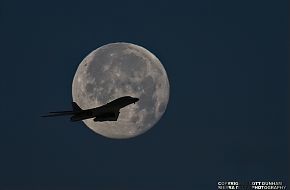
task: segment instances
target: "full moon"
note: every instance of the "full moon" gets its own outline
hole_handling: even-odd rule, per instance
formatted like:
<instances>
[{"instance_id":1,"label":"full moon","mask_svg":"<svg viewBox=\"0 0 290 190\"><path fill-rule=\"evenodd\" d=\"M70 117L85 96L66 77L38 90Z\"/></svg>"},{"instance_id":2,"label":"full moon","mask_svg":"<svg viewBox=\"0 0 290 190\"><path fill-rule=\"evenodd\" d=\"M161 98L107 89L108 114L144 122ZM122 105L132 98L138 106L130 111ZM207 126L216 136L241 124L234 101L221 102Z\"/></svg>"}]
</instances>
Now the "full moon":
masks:
<instances>
[{"instance_id":1,"label":"full moon","mask_svg":"<svg viewBox=\"0 0 290 190\"><path fill-rule=\"evenodd\" d=\"M117 121L94 122L93 119L82 120L90 129L99 134L109 138L121 139L134 137L144 133L154 126L160 119L165 112L169 98L169 83L166 71L157 57L143 47L129 43L112 43L100 47L87 55L79 65L75 74L72 85L72 94L73 100L83 109L88 109L97 107L105 104L113 100L123 96L130 96L140 99L136 104L131 104L121 109L119 116Z\"/></svg>"}]
</instances>

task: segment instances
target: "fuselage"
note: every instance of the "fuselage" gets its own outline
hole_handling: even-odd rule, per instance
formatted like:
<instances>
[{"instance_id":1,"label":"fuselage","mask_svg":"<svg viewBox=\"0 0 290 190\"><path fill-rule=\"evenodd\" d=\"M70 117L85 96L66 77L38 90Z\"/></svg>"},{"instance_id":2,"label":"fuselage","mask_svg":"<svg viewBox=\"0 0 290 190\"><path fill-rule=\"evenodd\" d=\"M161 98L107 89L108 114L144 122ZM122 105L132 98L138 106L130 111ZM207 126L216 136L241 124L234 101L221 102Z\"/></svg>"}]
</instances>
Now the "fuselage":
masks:
<instances>
[{"instance_id":1,"label":"fuselage","mask_svg":"<svg viewBox=\"0 0 290 190\"><path fill-rule=\"evenodd\" d=\"M108 103L102 106L90 109L85 110L81 110L75 111L72 117L71 116L71 121L78 121L91 118L94 118L94 121L116 121L119 115L120 109L138 101L139 99L128 96L124 96L124 97L119 98Z\"/></svg>"}]
</instances>

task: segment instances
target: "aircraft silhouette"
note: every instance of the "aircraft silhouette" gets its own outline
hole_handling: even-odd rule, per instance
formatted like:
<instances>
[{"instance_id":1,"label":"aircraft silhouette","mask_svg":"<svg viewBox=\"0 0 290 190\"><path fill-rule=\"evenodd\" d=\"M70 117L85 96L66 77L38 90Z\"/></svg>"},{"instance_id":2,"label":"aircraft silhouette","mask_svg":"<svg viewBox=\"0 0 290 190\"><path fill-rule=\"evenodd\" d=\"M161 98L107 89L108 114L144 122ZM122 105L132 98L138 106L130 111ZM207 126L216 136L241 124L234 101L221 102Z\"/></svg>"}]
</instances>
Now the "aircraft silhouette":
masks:
<instances>
[{"instance_id":1,"label":"aircraft silhouette","mask_svg":"<svg viewBox=\"0 0 290 190\"><path fill-rule=\"evenodd\" d=\"M96 122L99 121L99 122L106 121L117 121L120 111L120 109L129 105L133 103L135 104L140 99L128 96L124 96L114 100L106 104L99 107L94 108L85 110L83 110L78 106L76 102L72 102L72 106L73 110L71 111L63 111L49 112L49 115L45 115L41 117L52 117L59 116L72 115L70 119L72 121L80 121L85 119L94 118L93 120Z\"/></svg>"}]
</instances>

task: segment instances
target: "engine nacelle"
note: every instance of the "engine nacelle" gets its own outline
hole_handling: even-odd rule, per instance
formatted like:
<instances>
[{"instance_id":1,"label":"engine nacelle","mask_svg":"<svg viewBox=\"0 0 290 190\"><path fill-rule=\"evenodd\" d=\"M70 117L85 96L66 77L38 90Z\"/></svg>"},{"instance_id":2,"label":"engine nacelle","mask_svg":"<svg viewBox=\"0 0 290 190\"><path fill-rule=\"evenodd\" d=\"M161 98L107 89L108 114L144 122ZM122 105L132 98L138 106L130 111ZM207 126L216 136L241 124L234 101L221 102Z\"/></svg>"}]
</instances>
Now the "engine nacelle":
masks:
<instances>
[{"instance_id":1,"label":"engine nacelle","mask_svg":"<svg viewBox=\"0 0 290 190\"><path fill-rule=\"evenodd\" d=\"M117 121L118 116L117 118L115 114L116 113L105 113L97 116L93 119L95 122L98 121L102 122L103 121Z\"/></svg>"}]
</instances>

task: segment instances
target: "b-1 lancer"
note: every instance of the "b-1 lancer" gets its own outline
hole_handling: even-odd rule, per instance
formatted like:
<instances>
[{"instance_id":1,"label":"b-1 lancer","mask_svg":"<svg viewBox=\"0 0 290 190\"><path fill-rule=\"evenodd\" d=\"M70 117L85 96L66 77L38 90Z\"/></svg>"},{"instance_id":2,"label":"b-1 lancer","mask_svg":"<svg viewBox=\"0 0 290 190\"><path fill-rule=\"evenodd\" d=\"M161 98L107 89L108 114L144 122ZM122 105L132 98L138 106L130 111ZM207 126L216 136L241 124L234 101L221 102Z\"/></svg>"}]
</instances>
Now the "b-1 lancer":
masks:
<instances>
[{"instance_id":1,"label":"b-1 lancer","mask_svg":"<svg viewBox=\"0 0 290 190\"><path fill-rule=\"evenodd\" d=\"M106 104L99 107L94 108L85 110L81 109L76 102L72 102L72 106L73 110L71 111L63 111L49 112L49 115L45 115L41 117L52 117L59 116L72 115L70 119L72 120L70 121L79 121L91 118L95 118L93 119L95 122L112 121L117 121L119 114L121 109L129 105L134 103L135 104L140 99L128 96L124 96L114 100Z\"/></svg>"}]
</instances>

